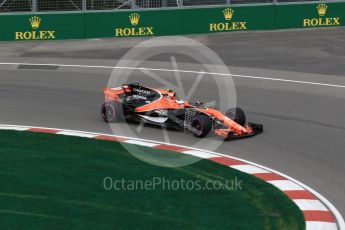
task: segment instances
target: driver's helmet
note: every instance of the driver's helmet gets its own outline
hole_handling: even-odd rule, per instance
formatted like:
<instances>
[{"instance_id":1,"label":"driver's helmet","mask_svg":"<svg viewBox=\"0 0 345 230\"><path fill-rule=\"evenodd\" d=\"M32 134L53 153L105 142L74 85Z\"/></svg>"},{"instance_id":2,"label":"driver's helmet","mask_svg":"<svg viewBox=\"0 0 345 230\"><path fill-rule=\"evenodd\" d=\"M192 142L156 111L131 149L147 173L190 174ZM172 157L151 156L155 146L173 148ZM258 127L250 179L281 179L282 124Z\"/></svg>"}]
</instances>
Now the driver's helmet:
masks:
<instances>
[{"instance_id":1,"label":"driver's helmet","mask_svg":"<svg viewBox=\"0 0 345 230\"><path fill-rule=\"evenodd\" d=\"M168 93L168 98L172 100L174 100L176 96L176 92L174 92L174 90L170 88L171 89L167 89Z\"/></svg>"},{"instance_id":2,"label":"driver's helmet","mask_svg":"<svg viewBox=\"0 0 345 230\"><path fill-rule=\"evenodd\" d=\"M174 92L169 92L168 95L169 99L174 100L176 96L176 93Z\"/></svg>"}]
</instances>

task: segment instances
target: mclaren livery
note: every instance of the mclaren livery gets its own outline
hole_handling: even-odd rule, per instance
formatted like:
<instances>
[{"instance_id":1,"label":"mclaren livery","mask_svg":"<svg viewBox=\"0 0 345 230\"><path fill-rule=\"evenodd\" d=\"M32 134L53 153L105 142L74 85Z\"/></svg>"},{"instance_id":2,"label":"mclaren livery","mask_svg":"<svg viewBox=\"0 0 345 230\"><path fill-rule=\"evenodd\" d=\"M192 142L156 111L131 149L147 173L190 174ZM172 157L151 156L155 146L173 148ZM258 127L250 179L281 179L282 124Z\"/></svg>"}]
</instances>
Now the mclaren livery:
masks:
<instances>
[{"instance_id":1,"label":"mclaren livery","mask_svg":"<svg viewBox=\"0 0 345 230\"><path fill-rule=\"evenodd\" d=\"M233 108L223 113L214 108L204 107L202 102L191 104L185 101L181 101L176 98L176 93L170 89L155 89L142 86L136 83L132 84L125 84L120 87L104 89L105 102L101 107L101 116L105 122L117 122L127 120L133 120L152 124L174 129L183 130L187 132L192 132L196 137L200 138L204 137L211 132L228 140L253 136L262 132L264 127L260 124L257 124L246 121L246 116L242 109L238 108Z\"/></svg>"}]
</instances>

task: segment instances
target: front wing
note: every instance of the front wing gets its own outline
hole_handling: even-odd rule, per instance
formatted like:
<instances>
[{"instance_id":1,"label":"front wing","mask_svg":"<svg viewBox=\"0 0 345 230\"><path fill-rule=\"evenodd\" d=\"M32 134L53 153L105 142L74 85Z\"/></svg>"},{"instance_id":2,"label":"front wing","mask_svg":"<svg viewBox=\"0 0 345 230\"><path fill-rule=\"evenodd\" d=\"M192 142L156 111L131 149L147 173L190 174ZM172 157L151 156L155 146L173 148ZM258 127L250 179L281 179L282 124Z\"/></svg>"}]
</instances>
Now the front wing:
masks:
<instances>
[{"instance_id":1,"label":"front wing","mask_svg":"<svg viewBox=\"0 0 345 230\"><path fill-rule=\"evenodd\" d=\"M230 131L225 139L226 140L234 140L239 139L246 138L254 136L263 132L263 126L262 124L250 123L250 122L248 123L252 130L252 132L245 134L238 134L231 132Z\"/></svg>"}]
</instances>

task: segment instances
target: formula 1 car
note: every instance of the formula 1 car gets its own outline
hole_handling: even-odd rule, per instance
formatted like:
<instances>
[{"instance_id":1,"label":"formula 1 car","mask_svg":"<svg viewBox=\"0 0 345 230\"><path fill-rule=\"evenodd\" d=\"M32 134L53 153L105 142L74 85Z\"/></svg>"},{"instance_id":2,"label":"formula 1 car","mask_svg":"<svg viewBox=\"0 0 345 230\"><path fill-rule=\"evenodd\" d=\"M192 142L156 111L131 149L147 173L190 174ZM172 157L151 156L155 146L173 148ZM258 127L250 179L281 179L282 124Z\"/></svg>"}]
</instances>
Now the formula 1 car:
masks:
<instances>
[{"instance_id":1,"label":"formula 1 car","mask_svg":"<svg viewBox=\"0 0 345 230\"><path fill-rule=\"evenodd\" d=\"M203 103L199 102L192 104L185 101L178 100L174 91L170 89L155 89L142 86L136 83L124 84L120 87L104 89L105 102L101 107L101 116L105 122L117 122L127 120L133 120L142 122L185 131L193 133L196 137L200 138L205 137L211 130L215 135L223 137L227 140L232 139L236 139L253 136L263 131L263 125L247 122L245 114L241 108L233 108L228 110L224 114L217 109L203 106Z\"/></svg>"}]
</instances>

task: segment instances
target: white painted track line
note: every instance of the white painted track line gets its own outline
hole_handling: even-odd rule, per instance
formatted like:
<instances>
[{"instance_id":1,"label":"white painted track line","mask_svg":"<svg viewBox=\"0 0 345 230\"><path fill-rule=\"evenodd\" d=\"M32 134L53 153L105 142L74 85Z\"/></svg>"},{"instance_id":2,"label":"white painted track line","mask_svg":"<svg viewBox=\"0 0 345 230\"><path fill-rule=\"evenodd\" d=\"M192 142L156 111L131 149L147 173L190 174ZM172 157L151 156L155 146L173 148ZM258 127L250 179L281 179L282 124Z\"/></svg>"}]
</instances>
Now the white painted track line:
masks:
<instances>
[{"instance_id":1,"label":"white painted track line","mask_svg":"<svg viewBox=\"0 0 345 230\"><path fill-rule=\"evenodd\" d=\"M267 80L281 82L301 84L332 87L339 88L345 88L345 85L341 85L326 83L316 82L302 81L285 79L277 78L262 77L258 76L242 75L233 74L219 73L199 71L186 70L166 69L157 68L135 67L107 66L85 65L62 64L48 64L26 63L14 63L11 62L7 63L0 63L0 65L20 65L43 66L51 66L66 67L87 68L91 68L114 69L118 69L141 70L159 71L168 72L192 73L198 74L202 73L206 75L212 75L227 76L239 78L255 79L260 80Z\"/></svg>"}]
</instances>

